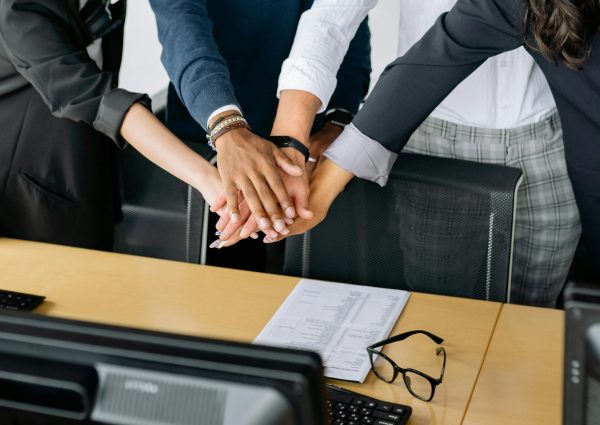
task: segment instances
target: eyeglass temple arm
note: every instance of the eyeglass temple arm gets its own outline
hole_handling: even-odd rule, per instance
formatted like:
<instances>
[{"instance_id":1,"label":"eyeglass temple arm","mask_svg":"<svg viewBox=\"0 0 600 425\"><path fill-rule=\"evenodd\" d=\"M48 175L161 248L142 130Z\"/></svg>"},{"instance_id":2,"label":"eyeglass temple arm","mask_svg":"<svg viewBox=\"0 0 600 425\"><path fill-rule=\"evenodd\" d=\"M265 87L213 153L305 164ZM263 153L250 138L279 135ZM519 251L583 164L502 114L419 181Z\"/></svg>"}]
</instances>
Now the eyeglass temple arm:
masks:
<instances>
[{"instance_id":1,"label":"eyeglass temple arm","mask_svg":"<svg viewBox=\"0 0 600 425\"><path fill-rule=\"evenodd\" d=\"M436 355L440 356L440 353L443 353L443 361L442 368L439 379L437 380L441 383L442 382L445 371L446 361L447 356L444 348L442 347L438 347L436 350Z\"/></svg>"},{"instance_id":2,"label":"eyeglass temple arm","mask_svg":"<svg viewBox=\"0 0 600 425\"><path fill-rule=\"evenodd\" d=\"M405 332L385 340L375 343L367 348L377 348L390 343L401 341L413 335L418 334L423 334L427 336L431 339L438 344L440 344L445 340L429 332L422 330L412 330L414 331Z\"/></svg>"}]
</instances>

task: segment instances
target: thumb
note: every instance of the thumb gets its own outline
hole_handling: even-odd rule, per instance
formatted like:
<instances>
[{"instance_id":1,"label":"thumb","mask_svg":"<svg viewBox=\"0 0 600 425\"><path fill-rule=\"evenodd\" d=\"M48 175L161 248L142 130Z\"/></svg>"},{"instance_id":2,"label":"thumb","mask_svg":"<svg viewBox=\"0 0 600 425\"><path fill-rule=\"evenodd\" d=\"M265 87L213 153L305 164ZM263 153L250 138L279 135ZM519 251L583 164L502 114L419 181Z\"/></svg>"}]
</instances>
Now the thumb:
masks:
<instances>
[{"instance_id":1,"label":"thumb","mask_svg":"<svg viewBox=\"0 0 600 425\"><path fill-rule=\"evenodd\" d=\"M314 217L314 213L310 210L309 201L310 190L309 187L308 182L305 182L305 185L299 189L293 194L294 206L299 217L308 220Z\"/></svg>"},{"instance_id":2,"label":"thumb","mask_svg":"<svg viewBox=\"0 0 600 425\"><path fill-rule=\"evenodd\" d=\"M300 176L304 173L301 167L300 167L290 160L288 156L279 149L275 147L274 151L274 158L277 165L285 172L291 176Z\"/></svg>"}]
</instances>

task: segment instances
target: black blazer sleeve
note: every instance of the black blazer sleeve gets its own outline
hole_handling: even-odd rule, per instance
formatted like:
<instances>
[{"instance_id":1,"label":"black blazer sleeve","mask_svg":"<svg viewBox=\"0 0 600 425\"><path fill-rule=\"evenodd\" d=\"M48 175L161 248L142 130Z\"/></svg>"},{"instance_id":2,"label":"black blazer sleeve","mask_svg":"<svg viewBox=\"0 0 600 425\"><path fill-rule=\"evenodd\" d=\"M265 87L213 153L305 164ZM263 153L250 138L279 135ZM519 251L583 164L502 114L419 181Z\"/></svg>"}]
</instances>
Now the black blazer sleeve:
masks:
<instances>
[{"instance_id":1,"label":"black blazer sleeve","mask_svg":"<svg viewBox=\"0 0 600 425\"><path fill-rule=\"evenodd\" d=\"M427 34L402 57L388 65L365 104L354 119L354 125L362 132L394 152L400 152L413 132L456 86L475 70L488 58L520 46L524 43L521 0L459 0L453 9L440 17Z\"/></svg>"},{"instance_id":2,"label":"black blazer sleeve","mask_svg":"<svg viewBox=\"0 0 600 425\"><path fill-rule=\"evenodd\" d=\"M117 88L113 73L101 71L87 53L82 29L74 2L65 0L46 0L42 1L20 0L1 0L0 5L0 40L3 44L11 61L19 72L40 94L55 116L88 123L111 138L120 146L124 146L125 142L120 135L120 129L125 115L132 104L139 101L149 106L149 100L146 95L133 93Z\"/></svg>"}]
</instances>

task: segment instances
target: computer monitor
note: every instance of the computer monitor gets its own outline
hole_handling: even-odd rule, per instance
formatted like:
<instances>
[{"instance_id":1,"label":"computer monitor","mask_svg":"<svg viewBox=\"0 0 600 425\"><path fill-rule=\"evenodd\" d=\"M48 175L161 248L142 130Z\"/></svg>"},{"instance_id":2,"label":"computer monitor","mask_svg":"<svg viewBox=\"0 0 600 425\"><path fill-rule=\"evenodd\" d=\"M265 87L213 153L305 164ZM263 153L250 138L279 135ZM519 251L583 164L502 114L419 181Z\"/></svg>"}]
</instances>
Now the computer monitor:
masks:
<instances>
[{"instance_id":1,"label":"computer monitor","mask_svg":"<svg viewBox=\"0 0 600 425\"><path fill-rule=\"evenodd\" d=\"M600 289L599 285L571 284L565 292L565 304L566 316L565 337L564 420L564 425L600 425Z\"/></svg>"},{"instance_id":2,"label":"computer monitor","mask_svg":"<svg viewBox=\"0 0 600 425\"><path fill-rule=\"evenodd\" d=\"M32 314L0 313L0 424L101 424L138 425L274 425L293 424L302 425L325 424L325 390L321 359L314 353L125 328L52 318Z\"/></svg>"}]
</instances>

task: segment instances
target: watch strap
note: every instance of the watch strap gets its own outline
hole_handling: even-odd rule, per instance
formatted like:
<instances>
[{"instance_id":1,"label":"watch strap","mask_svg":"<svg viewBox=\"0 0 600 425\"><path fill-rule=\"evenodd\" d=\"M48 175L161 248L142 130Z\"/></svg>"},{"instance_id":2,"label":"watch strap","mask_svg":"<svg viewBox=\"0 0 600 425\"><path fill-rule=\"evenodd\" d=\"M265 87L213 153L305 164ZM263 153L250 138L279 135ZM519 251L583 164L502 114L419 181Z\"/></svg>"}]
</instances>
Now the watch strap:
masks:
<instances>
[{"instance_id":1,"label":"watch strap","mask_svg":"<svg viewBox=\"0 0 600 425\"><path fill-rule=\"evenodd\" d=\"M305 162L308 161L309 155L309 149L302 143L296 139L289 136L270 136L266 138L280 148L291 148L295 149L301 153L305 157Z\"/></svg>"}]
</instances>

